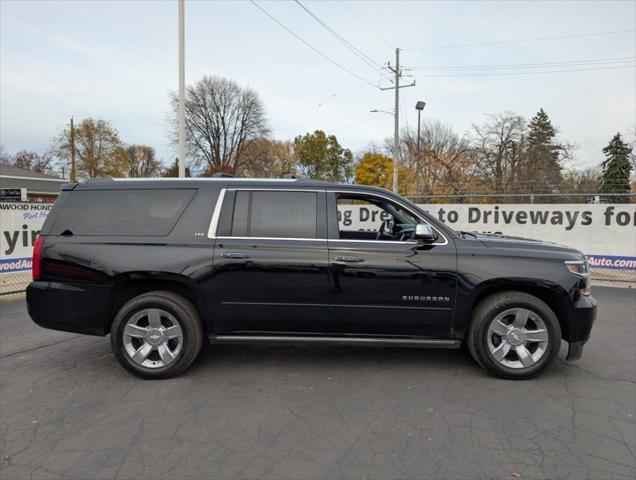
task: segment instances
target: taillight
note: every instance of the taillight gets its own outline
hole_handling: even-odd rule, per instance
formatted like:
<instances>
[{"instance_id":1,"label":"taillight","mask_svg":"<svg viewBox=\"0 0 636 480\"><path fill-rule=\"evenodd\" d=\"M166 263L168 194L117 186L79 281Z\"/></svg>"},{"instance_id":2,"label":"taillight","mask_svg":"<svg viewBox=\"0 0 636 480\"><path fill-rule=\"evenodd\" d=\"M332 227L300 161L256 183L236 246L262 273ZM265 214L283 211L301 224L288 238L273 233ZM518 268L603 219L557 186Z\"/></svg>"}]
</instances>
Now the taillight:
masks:
<instances>
[{"instance_id":1,"label":"taillight","mask_svg":"<svg viewBox=\"0 0 636 480\"><path fill-rule=\"evenodd\" d=\"M39 280L41 271L41 257L45 239L41 236L38 236L35 241L34 246L33 252L32 267L32 276L34 281Z\"/></svg>"}]
</instances>

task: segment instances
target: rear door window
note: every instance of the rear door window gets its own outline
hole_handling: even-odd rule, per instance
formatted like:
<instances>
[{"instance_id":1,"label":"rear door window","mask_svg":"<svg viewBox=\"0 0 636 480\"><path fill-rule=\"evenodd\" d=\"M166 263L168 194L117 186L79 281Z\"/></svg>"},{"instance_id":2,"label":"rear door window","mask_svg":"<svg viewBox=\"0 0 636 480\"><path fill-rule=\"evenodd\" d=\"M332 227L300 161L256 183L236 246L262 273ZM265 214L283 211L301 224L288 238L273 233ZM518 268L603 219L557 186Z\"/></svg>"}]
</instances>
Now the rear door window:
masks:
<instances>
[{"instance_id":1,"label":"rear door window","mask_svg":"<svg viewBox=\"0 0 636 480\"><path fill-rule=\"evenodd\" d=\"M316 238L317 206L316 194L312 192L257 192L253 192L250 222L250 237Z\"/></svg>"},{"instance_id":2,"label":"rear door window","mask_svg":"<svg viewBox=\"0 0 636 480\"><path fill-rule=\"evenodd\" d=\"M169 234L195 193L194 189L151 189L147 190L107 190L75 191L69 192L53 222L50 233L54 235L68 234L77 235L151 236L163 236Z\"/></svg>"},{"instance_id":3,"label":"rear door window","mask_svg":"<svg viewBox=\"0 0 636 480\"><path fill-rule=\"evenodd\" d=\"M251 192L243 191L237 191L234 203L234 210L231 231L233 237L301 238L316 238L317 230L317 194L313 192L255 191Z\"/></svg>"}]
</instances>

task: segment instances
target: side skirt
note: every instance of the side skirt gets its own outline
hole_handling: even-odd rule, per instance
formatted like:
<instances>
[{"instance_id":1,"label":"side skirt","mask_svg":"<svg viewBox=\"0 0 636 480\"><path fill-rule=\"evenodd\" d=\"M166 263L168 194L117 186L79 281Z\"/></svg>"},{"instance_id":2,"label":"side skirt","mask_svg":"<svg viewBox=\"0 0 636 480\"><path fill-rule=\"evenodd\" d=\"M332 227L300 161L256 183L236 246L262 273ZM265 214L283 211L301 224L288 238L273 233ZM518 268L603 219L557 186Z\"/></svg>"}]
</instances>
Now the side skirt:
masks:
<instances>
[{"instance_id":1,"label":"side skirt","mask_svg":"<svg viewBox=\"0 0 636 480\"><path fill-rule=\"evenodd\" d=\"M342 336L315 336L311 335L303 336L282 335L278 336L274 335L210 335L208 338L211 344L250 344L273 345L331 345L360 346L397 347L453 349L460 348L461 344L461 340L416 339L408 338L394 338L388 337L384 338L370 337Z\"/></svg>"}]
</instances>

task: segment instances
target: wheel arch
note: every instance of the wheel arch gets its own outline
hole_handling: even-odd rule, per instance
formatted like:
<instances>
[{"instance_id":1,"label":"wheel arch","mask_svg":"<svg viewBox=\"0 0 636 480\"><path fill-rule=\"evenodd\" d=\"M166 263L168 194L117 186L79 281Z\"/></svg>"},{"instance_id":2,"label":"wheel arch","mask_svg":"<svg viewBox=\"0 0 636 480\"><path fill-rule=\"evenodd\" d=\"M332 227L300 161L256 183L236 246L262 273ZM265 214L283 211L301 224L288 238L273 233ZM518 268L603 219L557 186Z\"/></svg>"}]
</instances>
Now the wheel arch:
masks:
<instances>
[{"instance_id":1,"label":"wheel arch","mask_svg":"<svg viewBox=\"0 0 636 480\"><path fill-rule=\"evenodd\" d=\"M465 332L467 332L470 325L472 313L475 308L481 301L490 296L497 293L509 291L515 291L525 293L533 296L541 300L550 307L558 319L562 334L563 339L569 338L568 319L568 308L567 303L569 299L567 292L559 285L542 282L533 282L526 279L517 281L507 279L503 280L493 280L480 285L473 293L468 304L465 314Z\"/></svg>"},{"instance_id":2,"label":"wheel arch","mask_svg":"<svg viewBox=\"0 0 636 480\"><path fill-rule=\"evenodd\" d=\"M191 302L203 320L203 313L200 302L200 297L197 293L197 288L195 282L191 279L185 276L176 274L158 274L155 272L147 273L143 273L126 274L114 279L114 286L110 296L107 329L106 333L110 333L111 326L117 313L125 303L135 297L148 292L161 290L173 292L182 296ZM203 321L204 331L206 327L205 321Z\"/></svg>"}]
</instances>

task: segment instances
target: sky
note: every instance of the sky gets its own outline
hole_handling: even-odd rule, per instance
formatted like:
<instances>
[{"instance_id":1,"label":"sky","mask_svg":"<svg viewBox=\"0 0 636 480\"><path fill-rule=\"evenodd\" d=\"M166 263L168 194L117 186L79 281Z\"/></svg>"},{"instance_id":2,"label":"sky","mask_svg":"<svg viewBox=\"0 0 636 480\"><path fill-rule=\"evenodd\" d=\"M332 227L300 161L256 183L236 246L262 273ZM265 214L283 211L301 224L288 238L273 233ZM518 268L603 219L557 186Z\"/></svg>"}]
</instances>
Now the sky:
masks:
<instances>
[{"instance_id":1,"label":"sky","mask_svg":"<svg viewBox=\"0 0 636 480\"><path fill-rule=\"evenodd\" d=\"M417 86L401 89L400 126L417 127L416 101L426 101L423 119L437 119L449 125L460 134L469 134L473 124L485 122L487 114L509 110L530 118L542 107L559 130L559 139L578 145L574 168L596 167L603 159L602 149L617 131L633 142L636 125L636 1L301 1L302 5L364 55L356 55L294 1L255 1L259 6L322 54L318 54L249 1L222 1L186 0L186 84L191 84L205 75L224 76L254 89L262 96L273 137L283 141L319 128L336 135L341 144L356 153L393 135L393 116L369 110L393 110L393 90L380 91L376 85L391 86L384 63L395 63L395 47L399 47L406 82L415 80ZM0 143L9 154L22 149L44 151L73 115L76 121L89 116L110 120L124 142L150 144L166 164L176 157L176 149L170 142L169 93L178 89L178 47L177 0L145 1L60 1L0 0Z\"/></svg>"}]
</instances>

